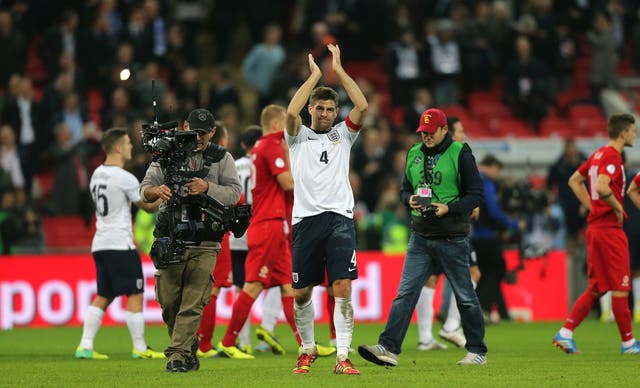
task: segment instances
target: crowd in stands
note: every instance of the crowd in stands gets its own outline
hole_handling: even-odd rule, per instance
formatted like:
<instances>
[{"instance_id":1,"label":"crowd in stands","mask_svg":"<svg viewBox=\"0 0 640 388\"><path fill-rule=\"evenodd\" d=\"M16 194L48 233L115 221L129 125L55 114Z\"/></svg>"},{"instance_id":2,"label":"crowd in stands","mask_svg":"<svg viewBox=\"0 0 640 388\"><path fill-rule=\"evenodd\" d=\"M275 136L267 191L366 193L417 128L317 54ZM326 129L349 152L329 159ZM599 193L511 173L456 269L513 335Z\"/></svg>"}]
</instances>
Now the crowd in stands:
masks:
<instances>
[{"instance_id":1,"label":"crowd in stands","mask_svg":"<svg viewBox=\"0 0 640 388\"><path fill-rule=\"evenodd\" d=\"M546 136L555 133L563 137L588 136L606 128L599 95L601 89L617 87L617 75L640 73L640 30L636 2L623 0L581 1L537 0L510 1L454 0L334 0L320 1L100 0L55 2L43 0L12 0L0 2L0 167L0 234L5 254L15 243L41 241L42 218L67 215L81 216L87 226L91 224L92 206L87 182L94 168L104 160L99 141L102 131L114 126L130 128L135 155L127 167L140 179L151 159L142 148L139 128L153 119L151 80L158 103L158 121L178 120L195 107L208 107L229 131L229 150L237 157L243 154L237 140L245 127L256 123L259 110L268 103L288 104L293 92L307 77L306 53L311 52L326 75L322 82L336 88L337 80L330 70L331 55L326 49L326 44L339 42L346 70L353 75L370 102L366 128L353 152L352 181L363 248L384 248L384 241L402 237L407 214L397 198L407 148L418 139L414 133L420 113L433 105L461 118L469 136ZM343 92L341 114L349 113L348 98ZM593 113L591 121L577 120L572 114L583 118L586 111Z\"/></svg>"}]
</instances>

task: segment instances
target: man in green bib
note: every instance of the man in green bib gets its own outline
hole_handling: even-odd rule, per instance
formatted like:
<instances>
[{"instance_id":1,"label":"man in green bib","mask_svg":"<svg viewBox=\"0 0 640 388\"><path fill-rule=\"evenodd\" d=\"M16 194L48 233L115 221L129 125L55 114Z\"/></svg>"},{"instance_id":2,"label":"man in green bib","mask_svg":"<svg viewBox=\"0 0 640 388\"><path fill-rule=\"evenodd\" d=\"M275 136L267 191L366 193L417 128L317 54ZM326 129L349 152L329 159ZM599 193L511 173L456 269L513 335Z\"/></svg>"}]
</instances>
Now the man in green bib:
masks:
<instances>
[{"instance_id":1,"label":"man in green bib","mask_svg":"<svg viewBox=\"0 0 640 388\"><path fill-rule=\"evenodd\" d=\"M400 195L401 201L412 210L411 233L397 295L393 302L385 329L379 337L378 344L373 346L361 345L358 349L360 355L367 360L379 365L396 366L401 347L422 287L428 277L435 273L444 273L451 285L461 314L462 326L467 340L466 347L468 354L456 364L463 365L485 365L487 349L484 339L484 322L481 309L469 275L469 263L470 245L468 237L471 225L470 214L484 199L483 184L474 157L468 145L453 140L448 130L445 113L433 107L423 112L416 132L421 134L422 141L414 145L408 152L403 182Z\"/></svg>"}]
</instances>

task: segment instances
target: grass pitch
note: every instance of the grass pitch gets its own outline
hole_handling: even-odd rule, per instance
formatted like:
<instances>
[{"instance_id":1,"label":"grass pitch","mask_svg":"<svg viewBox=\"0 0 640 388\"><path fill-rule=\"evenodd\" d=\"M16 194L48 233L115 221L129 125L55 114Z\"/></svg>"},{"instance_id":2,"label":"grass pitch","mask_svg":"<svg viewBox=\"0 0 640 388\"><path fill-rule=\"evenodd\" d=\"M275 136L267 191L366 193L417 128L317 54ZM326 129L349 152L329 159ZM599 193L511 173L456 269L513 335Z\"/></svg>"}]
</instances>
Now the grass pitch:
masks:
<instances>
[{"instance_id":1,"label":"grass pitch","mask_svg":"<svg viewBox=\"0 0 640 388\"><path fill-rule=\"evenodd\" d=\"M297 347L288 327L280 324L275 330L288 352L284 357L258 352L256 360L202 359L200 371L185 373L166 373L164 360L134 360L130 358L131 342L126 327L102 327L94 344L97 350L110 356L108 361L75 360L74 351L80 339L82 328L70 327L0 331L0 387L49 386L130 386L153 387L161 386L272 387L286 387L343 386L347 387L488 386L550 386L627 387L636 386L640 355L621 356L619 335L615 324L605 324L588 319L577 329L576 340L582 355L565 355L550 343L561 324L557 322L528 324L506 323L487 327L488 366L458 366L454 363L465 355L465 350L452 347L442 351L416 351L417 329L413 324L409 329L398 367L379 367L363 360L356 352L350 356L362 376L337 376L332 374L335 357L317 359L308 375L292 375L297 357ZM353 346L376 343L382 325L358 324L355 329ZM146 331L147 343L156 350L162 350L169 342L164 326L147 326ZM316 329L318 341L328 338L328 327L320 325ZM224 327L218 326L214 338L216 343L223 334ZM635 325L636 336L640 336L640 327ZM434 325L434 334L440 328Z\"/></svg>"}]
</instances>

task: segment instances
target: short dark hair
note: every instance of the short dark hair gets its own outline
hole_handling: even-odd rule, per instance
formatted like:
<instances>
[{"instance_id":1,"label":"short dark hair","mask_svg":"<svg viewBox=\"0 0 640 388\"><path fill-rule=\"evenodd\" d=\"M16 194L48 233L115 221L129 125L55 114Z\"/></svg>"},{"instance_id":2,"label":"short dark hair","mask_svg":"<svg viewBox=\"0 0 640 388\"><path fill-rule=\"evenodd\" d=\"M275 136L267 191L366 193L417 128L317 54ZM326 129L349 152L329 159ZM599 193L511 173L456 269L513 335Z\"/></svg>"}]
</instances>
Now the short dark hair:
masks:
<instances>
[{"instance_id":1,"label":"short dark hair","mask_svg":"<svg viewBox=\"0 0 640 388\"><path fill-rule=\"evenodd\" d=\"M109 128L103 135L101 141L101 145L106 154L108 154L112 152L116 144L126 135L128 135L128 130L125 128Z\"/></svg>"},{"instance_id":2,"label":"short dark hair","mask_svg":"<svg viewBox=\"0 0 640 388\"><path fill-rule=\"evenodd\" d=\"M221 120L215 120L214 123L215 123L214 127L216 130L212 137L211 136L210 143L214 144L219 145L223 137L228 134L228 130L224 124Z\"/></svg>"},{"instance_id":3,"label":"short dark hair","mask_svg":"<svg viewBox=\"0 0 640 388\"><path fill-rule=\"evenodd\" d=\"M503 167L503 164L498 158L491 154L487 154L480 162L481 167L482 166L489 167L493 167L495 166L501 168Z\"/></svg>"},{"instance_id":4,"label":"short dark hair","mask_svg":"<svg viewBox=\"0 0 640 388\"><path fill-rule=\"evenodd\" d=\"M312 105L319 100L333 100L337 107L339 104L339 100L338 95L336 91L329 87L321 86L314 89L311 94L308 102Z\"/></svg>"},{"instance_id":5,"label":"short dark hair","mask_svg":"<svg viewBox=\"0 0 640 388\"><path fill-rule=\"evenodd\" d=\"M633 115L626 113L622 113L620 114L615 114L611 116L608 121L608 135L610 139L614 139L618 138L621 133L627 129L631 125L635 124L635 119Z\"/></svg>"},{"instance_id":6,"label":"short dark hair","mask_svg":"<svg viewBox=\"0 0 640 388\"><path fill-rule=\"evenodd\" d=\"M245 147L249 149L253 147L257 141L263 134L262 128L257 125L248 126L240 136L240 143L244 145Z\"/></svg>"},{"instance_id":7,"label":"short dark hair","mask_svg":"<svg viewBox=\"0 0 640 388\"><path fill-rule=\"evenodd\" d=\"M452 128L455 123L460 122L460 119L456 116L450 115L452 116L447 116L447 125L449 129L449 131L452 131Z\"/></svg>"}]
</instances>

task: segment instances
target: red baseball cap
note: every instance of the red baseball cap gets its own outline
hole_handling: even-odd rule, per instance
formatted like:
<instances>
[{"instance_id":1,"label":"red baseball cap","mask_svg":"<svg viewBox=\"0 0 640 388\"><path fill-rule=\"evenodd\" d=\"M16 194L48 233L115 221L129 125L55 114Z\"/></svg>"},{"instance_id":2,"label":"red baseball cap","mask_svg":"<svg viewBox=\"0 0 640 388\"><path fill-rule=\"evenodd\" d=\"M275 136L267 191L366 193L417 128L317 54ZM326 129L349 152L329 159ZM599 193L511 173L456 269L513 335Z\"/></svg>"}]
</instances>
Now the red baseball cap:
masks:
<instances>
[{"instance_id":1,"label":"red baseball cap","mask_svg":"<svg viewBox=\"0 0 640 388\"><path fill-rule=\"evenodd\" d=\"M429 133L435 133L438 128L447 125L446 116L442 110L434 108L432 108L423 112L420 118L419 125L416 131L416 133L424 132Z\"/></svg>"}]
</instances>

